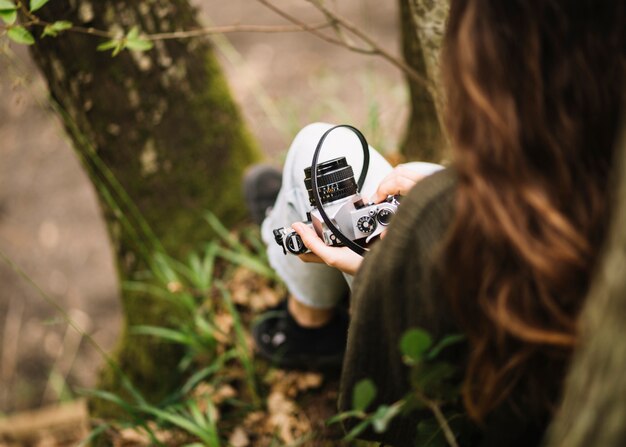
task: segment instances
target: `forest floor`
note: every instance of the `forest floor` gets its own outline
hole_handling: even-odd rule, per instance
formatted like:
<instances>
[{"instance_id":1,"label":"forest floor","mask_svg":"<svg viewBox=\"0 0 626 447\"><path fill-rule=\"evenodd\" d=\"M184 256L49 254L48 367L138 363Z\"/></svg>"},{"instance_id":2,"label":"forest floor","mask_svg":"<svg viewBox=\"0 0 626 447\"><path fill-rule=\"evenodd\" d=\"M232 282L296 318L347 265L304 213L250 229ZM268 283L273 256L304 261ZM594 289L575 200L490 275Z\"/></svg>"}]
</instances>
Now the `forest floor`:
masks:
<instances>
[{"instance_id":1,"label":"forest floor","mask_svg":"<svg viewBox=\"0 0 626 447\"><path fill-rule=\"evenodd\" d=\"M198 439L193 430L172 418L181 416L191 424L194 420L193 413L182 411L193 406L202 414L214 419L217 435L225 445L236 447L261 446L331 446L344 445L339 424L328 424L330 418L336 415L339 371L328 372L283 370L272 366L262 359L254 357L251 337L247 329L260 313L275 306L286 294L283 284L245 267L217 261L215 278L224 281L228 296L228 303L215 284L200 294L197 316L205 319L202 324L192 325L192 336L198 335L200 328L210 325L215 328L214 337L205 344L216 346L194 353L194 361L185 376L188 383L201 372L219 363L219 368L189 388L184 397L169 407L157 406L166 416L150 418L148 411L134 411L139 407L122 403L118 408L120 420L96 420L89 417L87 399L77 399L15 414L0 421L0 447L32 446L36 447L77 445L97 429L102 431L101 439L108 445L123 447L155 445L156 440L166 446L190 445ZM181 280L166 283L173 297L184 301L188 290L198 295L197 288ZM177 328L179 336L190 335L189 328ZM242 248L241 254L257 254ZM253 372L245 368L249 360ZM182 344L188 349L197 345ZM235 231L231 236L241 239ZM259 397L255 404L253 394Z\"/></svg>"},{"instance_id":2,"label":"forest floor","mask_svg":"<svg viewBox=\"0 0 626 447\"><path fill-rule=\"evenodd\" d=\"M23 47L10 46L0 51L0 193L0 249L59 304L107 351L113 348L121 326L121 311L112 253L93 189L72 151L61 126L47 102L46 87ZM301 33L285 35L233 34L226 40L216 40L216 47L234 94L253 133L269 160L278 166L293 134L311 121L349 122L365 129L372 144L382 149L394 149L401 136L406 108L406 91L401 74L382 60L358 54L328 44L310 35ZM56 437L48 426L57 417L84 420L83 403L77 400L77 389L93 387L103 359L60 319L51 306L8 265L0 262L0 422L0 446L10 430L20 426L20 421L28 421L30 441L18 445L64 445L65 429ZM335 411L336 378L284 372L266 380L293 384L301 409L316 430L326 431L322 422ZM384 47L399 55L396 2L378 2L374 0L344 0L338 2L341 13L370 33ZM205 23L285 24L276 15L257 3L244 0L196 0ZM309 23L321 20L304 1L295 3L284 0L276 2ZM86 427L79 423L74 434L82 436ZM44 428L33 438L35 422ZM249 317L259 310L250 308Z\"/></svg>"}]
</instances>

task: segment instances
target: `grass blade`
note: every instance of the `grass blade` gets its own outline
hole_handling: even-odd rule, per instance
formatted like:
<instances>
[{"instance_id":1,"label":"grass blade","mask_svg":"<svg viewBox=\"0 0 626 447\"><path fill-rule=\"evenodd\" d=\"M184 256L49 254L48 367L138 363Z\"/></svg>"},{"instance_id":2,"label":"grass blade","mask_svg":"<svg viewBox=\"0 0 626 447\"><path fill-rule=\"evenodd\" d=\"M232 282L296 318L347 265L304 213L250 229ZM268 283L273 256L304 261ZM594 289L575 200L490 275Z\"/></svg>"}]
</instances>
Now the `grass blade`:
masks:
<instances>
[{"instance_id":1,"label":"grass blade","mask_svg":"<svg viewBox=\"0 0 626 447\"><path fill-rule=\"evenodd\" d=\"M254 255L238 253L232 250L221 247L218 250L218 255L231 263L245 267L269 279L275 280L279 279L276 272L265 264L257 259Z\"/></svg>"},{"instance_id":2,"label":"grass blade","mask_svg":"<svg viewBox=\"0 0 626 447\"><path fill-rule=\"evenodd\" d=\"M191 346L197 345L197 341L190 335L175 329L154 326L142 325L141 325L131 327L131 332L135 334L155 336L170 342Z\"/></svg>"}]
</instances>

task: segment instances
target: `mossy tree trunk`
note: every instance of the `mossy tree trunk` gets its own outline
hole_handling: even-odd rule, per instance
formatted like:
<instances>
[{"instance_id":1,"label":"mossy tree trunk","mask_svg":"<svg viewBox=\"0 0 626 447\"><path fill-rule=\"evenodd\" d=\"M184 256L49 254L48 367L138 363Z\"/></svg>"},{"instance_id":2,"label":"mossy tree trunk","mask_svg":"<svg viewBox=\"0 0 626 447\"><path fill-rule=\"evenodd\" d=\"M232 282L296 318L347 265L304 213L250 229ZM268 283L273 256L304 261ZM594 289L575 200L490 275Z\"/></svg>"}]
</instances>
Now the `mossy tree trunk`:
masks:
<instances>
[{"instance_id":1,"label":"mossy tree trunk","mask_svg":"<svg viewBox=\"0 0 626 447\"><path fill-rule=\"evenodd\" d=\"M411 67L432 83L433 87L431 91L407 77L410 92L411 110L401 149L402 154L409 160L417 160L439 162L444 158L445 139L441 127L441 113L442 104L439 67L439 54L447 16L448 0L399 0L402 35L402 46L404 58Z\"/></svg>"},{"instance_id":2,"label":"mossy tree trunk","mask_svg":"<svg viewBox=\"0 0 626 447\"><path fill-rule=\"evenodd\" d=\"M139 247L155 248L140 230L135 235L131 229L139 226L123 205L121 212L111 205L109 193L119 200L120 195L101 186L110 185L99 163L104 163L122 186L170 255L179 256L207 241L212 236L203 218L203 210L211 210L228 225L243 217L240 182L243 168L257 158L257 151L242 121L208 40L160 41L152 50L142 53L123 52L113 59L110 52L99 52L95 49L102 39L75 33L65 33L56 38L38 39L32 50L33 57L47 80L50 92L74 145L99 193L99 198L115 250L120 281L135 278L138 271L146 267L145 255ZM128 327L139 324L168 325L176 313L171 304L149 297L123 292L126 327L114 358L130 378L150 399L158 399L177 383L176 366L181 355L170 345L159 343L150 337L129 335ZM119 0L54 0L37 13L46 21L67 20L82 27L127 31L135 25L148 34L200 27L195 11L186 0L147 0L138 2ZM107 369L100 380L102 388L119 391L119 376Z\"/></svg>"},{"instance_id":3,"label":"mossy tree trunk","mask_svg":"<svg viewBox=\"0 0 626 447\"><path fill-rule=\"evenodd\" d=\"M615 204L610 231L600 265L597 271L581 317L581 344L577 350L566 383L562 405L550 429L547 444L551 447L585 447L589 446L618 447L626 445L626 344L624 337L626 318L626 178L626 115L622 121L622 137L616 152L618 161L614 167L614 179L616 183Z\"/></svg>"}]
</instances>

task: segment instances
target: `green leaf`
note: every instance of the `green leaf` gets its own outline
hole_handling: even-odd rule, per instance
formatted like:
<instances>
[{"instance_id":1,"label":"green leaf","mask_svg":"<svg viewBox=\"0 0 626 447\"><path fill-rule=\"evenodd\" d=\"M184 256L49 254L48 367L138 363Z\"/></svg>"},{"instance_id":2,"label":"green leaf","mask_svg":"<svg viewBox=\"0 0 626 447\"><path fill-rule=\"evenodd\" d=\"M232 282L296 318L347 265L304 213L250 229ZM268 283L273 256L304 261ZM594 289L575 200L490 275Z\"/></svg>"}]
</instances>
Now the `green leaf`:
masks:
<instances>
[{"instance_id":1,"label":"green leaf","mask_svg":"<svg viewBox=\"0 0 626 447\"><path fill-rule=\"evenodd\" d=\"M173 266L173 259L167 255L160 253L154 254L154 261L157 268L152 271L163 284L175 283L183 283ZM102 47L105 49L112 48L112 46L108 46L107 48Z\"/></svg>"},{"instance_id":2,"label":"green leaf","mask_svg":"<svg viewBox=\"0 0 626 447\"><path fill-rule=\"evenodd\" d=\"M196 435L208 445L216 445L212 437L212 433L207 432L203 427L199 427L196 423L184 417L166 410L162 410L156 407L149 405L139 406L139 409L149 414L151 414L181 428L189 433Z\"/></svg>"},{"instance_id":3,"label":"green leaf","mask_svg":"<svg viewBox=\"0 0 626 447\"><path fill-rule=\"evenodd\" d=\"M39 9L49 2L49 0L30 0L30 11L33 12Z\"/></svg>"},{"instance_id":4,"label":"green leaf","mask_svg":"<svg viewBox=\"0 0 626 447\"><path fill-rule=\"evenodd\" d=\"M6 23L4 24L10 25L14 24L17 18L17 11L15 10L10 10L6 9L4 10L0 10L0 18Z\"/></svg>"},{"instance_id":5,"label":"green leaf","mask_svg":"<svg viewBox=\"0 0 626 447\"><path fill-rule=\"evenodd\" d=\"M52 24L45 27L43 32L42 37L50 36L55 37L61 32L66 30L72 28L73 24L68 21L57 21Z\"/></svg>"},{"instance_id":6,"label":"green leaf","mask_svg":"<svg viewBox=\"0 0 626 447\"><path fill-rule=\"evenodd\" d=\"M0 11L13 11L17 10L17 6L11 1L7 0L0 0Z\"/></svg>"},{"instance_id":7,"label":"green leaf","mask_svg":"<svg viewBox=\"0 0 626 447\"><path fill-rule=\"evenodd\" d=\"M391 406L383 405L379 407L373 416L372 420L374 429L378 433L382 433L386 431L388 426L391 421L402 409L402 405L398 403Z\"/></svg>"},{"instance_id":8,"label":"green leaf","mask_svg":"<svg viewBox=\"0 0 626 447\"><path fill-rule=\"evenodd\" d=\"M139 29L137 26L133 26L127 34L126 37L128 39L135 39L139 37Z\"/></svg>"},{"instance_id":9,"label":"green leaf","mask_svg":"<svg viewBox=\"0 0 626 447\"><path fill-rule=\"evenodd\" d=\"M112 57L114 57L118 55L125 47L126 46L126 42L121 40L117 47L114 48L112 52Z\"/></svg>"},{"instance_id":10,"label":"green leaf","mask_svg":"<svg viewBox=\"0 0 626 447\"><path fill-rule=\"evenodd\" d=\"M244 253L249 253L249 250L232 234L229 231L220 221L216 216L209 211L205 212L205 219L208 223L211 228L225 243L233 249L239 252Z\"/></svg>"},{"instance_id":11,"label":"green leaf","mask_svg":"<svg viewBox=\"0 0 626 447\"><path fill-rule=\"evenodd\" d=\"M139 325L131 327L131 333L136 334L154 336L170 342L191 346L194 342L193 338L187 334L178 330L154 326Z\"/></svg>"},{"instance_id":12,"label":"green leaf","mask_svg":"<svg viewBox=\"0 0 626 447\"><path fill-rule=\"evenodd\" d=\"M140 37L139 34L139 28L135 25L128 33L125 38L126 42L126 47L132 50L137 51L146 51L152 49L154 45L152 42Z\"/></svg>"},{"instance_id":13,"label":"green leaf","mask_svg":"<svg viewBox=\"0 0 626 447\"><path fill-rule=\"evenodd\" d=\"M9 38L15 42L20 44L31 45L35 43L35 40L31 33L28 30L21 26L16 26L9 29L7 34Z\"/></svg>"},{"instance_id":14,"label":"green leaf","mask_svg":"<svg viewBox=\"0 0 626 447\"><path fill-rule=\"evenodd\" d=\"M364 413L362 411L354 410L350 410L352 411L343 412L336 415L330 418L326 421L326 425L330 425L335 424L349 418L360 418L364 417Z\"/></svg>"},{"instance_id":15,"label":"green leaf","mask_svg":"<svg viewBox=\"0 0 626 447\"><path fill-rule=\"evenodd\" d=\"M118 55L124 48L126 44L126 40L120 40L115 39L107 41L102 43L97 46L97 51L106 51L112 49L112 56L114 57Z\"/></svg>"},{"instance_id":16,"label":"green leaf","mask_svg":"<svg viewBox=\"0 0 626 447\"><path fill-rule=\"evenodd\" d=\"M82 394L89 396L96 397L113 403L117 405L125 410L130 414L134 414L136 410L134 406L123 399L119 396L113 393L106 391L94 389L87 389L82 391L81 395Z\"/></svg>"},{"instance_id":17,"label":"green leaf","mask_svg":"<svg viewBox=\"0 0 626 447\"><path fill-rule=\"evenodd\" d=\"M187 381L182 388L183 391L187 393L191 391L203 380L209 376L215 373L216 368L212 365L200 370L193 374Z\"/></svg>"},{"instance_id":18,"label":"green leaf","mask_svg":"<svg viewBox=\"0 0 626 447\"><path fill-rule=\"evenodd\" d=\"M429 349L432 344L432 338L426 331L419 329L412 329L406 332L405 332L400 341L400 348L402 353L409 359L409 363L416 363L421 360L425 352Z\"/></svg>"},{"instance_id":19,"label":"green leaf","mask_svg":"<svg viewBox=\"0 0 626 447\"><path fill-rule=\"evenodd\" d=\"M222 247L218 247L217 252L218 256L234 264L239 265L255 272L269 279L277 279L276 272L258 259L259 258L255 255L239 252Z\"/></svg>"},{"instance_id":20,"label":"green leaf","mask_svg":"<svg viewBox=\"0 0 626 447\"><path fill-rule=\"evenodd\" d=\"M438 342L429 352L427 357L430 361L435 358L439 355L441 351L447 347L452 345L457 344L465 340L467 338L462 334L453 334L445 337Z\"/></svg>"},{"instance_id":21,"label":"green leaf","mask_svg":"<svg viewBox=\"0 0 626 447\"><path fill-rule=\"evenodd\" d=\"M154 44L150 41L143 39L127 39L126 47L134 51L147 51L153 48Z\"/></svg>"},{"instance_id":22,"label":"green leaf","mask_svg":"<svg viewBox=\"0 0 626 447\"><path fill-rule=\"evenodd\" d=\"M354 388L353 395L353 409L359 411L365 411L374 399L377 393L376 387L373 382L369 379L363 379L356 384Z\"/></svg>"},{"instance_id":23,"label":"green leaf","mask_svg":"<svg viewBox=\"0 0 626 447\"><path fill-rule=\"evenodd\" d=\"M371 424L371 420L370 419L366 419L355 426L344 438L345 441L352 441L357 437Z\"/></svg>"},{"instance_id":24,"label":"green leaf","mask_svg":"<svg viewBox=\"0 0 626 447\"><path fill-rule=\"evenodd\" d=\"M110 49L115 48L118 44L119 46L120 41L116 40L110 40L102 43L97 46L97 50L100 51L106 51Z\"/></svg>"}]
</instances>

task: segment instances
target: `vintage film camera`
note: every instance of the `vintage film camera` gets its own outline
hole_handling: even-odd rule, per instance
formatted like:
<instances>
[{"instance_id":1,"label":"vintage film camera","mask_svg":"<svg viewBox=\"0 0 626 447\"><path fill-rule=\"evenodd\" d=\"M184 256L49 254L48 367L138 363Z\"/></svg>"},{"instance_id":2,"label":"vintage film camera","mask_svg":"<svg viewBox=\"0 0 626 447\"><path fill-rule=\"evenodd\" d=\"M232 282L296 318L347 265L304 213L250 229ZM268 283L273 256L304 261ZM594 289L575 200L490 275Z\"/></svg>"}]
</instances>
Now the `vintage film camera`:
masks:
<instances>
[{"instance_id":1,"label":"vintage film camera","mask_svg":"<svg viewBox=\"0 0 626 447\"><path fill-rule=\"evenodd\" d=\"M389 224L399 204L395 197L389 196L386 201L378 204L365 204L359 193L352 168L347 162L344 156L317 164L317 197L316 199L313 178L313 166L306 168L304 182L308 192L311 209L307 214L307 221L303 223L312 227L326 244L330 246L351 246L347 242L366 244L379 235ZM292 229L287 226L273 230L276 243L282 247L285 254L290 253L297 255L309 252L298 234ZM316 206L317 198L323 209ZM314 165L317 160L314 156ZM327 219L322 215L326 214ZM337 234L337 230L342 234Z\"/></svg>"}]
</instances>

